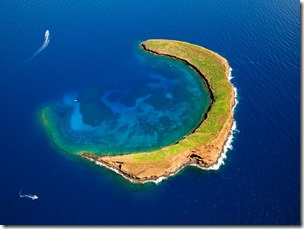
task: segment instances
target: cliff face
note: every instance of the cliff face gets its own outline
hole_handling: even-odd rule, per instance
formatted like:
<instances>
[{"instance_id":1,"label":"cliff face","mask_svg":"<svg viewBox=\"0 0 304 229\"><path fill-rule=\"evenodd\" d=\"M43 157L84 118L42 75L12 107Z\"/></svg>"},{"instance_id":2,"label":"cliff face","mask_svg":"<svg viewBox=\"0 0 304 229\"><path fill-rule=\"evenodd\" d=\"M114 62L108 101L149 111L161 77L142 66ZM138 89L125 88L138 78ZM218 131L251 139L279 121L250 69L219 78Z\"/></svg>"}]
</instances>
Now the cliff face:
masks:
<instances>
[{"instance_id":1,"label":"cliff face","mask_svg":"<svg viewBox=\"0 0 304 229\"><path fill-rule=\"evenodd\" d=\"M184 167L188 165L195 165L202 168L208 168L217 163L224 149L224 146L231 132L233 121L233 108L235 104L235 96L232 84L228 81L229 65L225 59L212 51L204 49L204 55L210 55L217 60L225 76L225 85L228 89L227 94L229 97L227 107L224 114L216 119L219 123L223 123L216 133L207 143L198 143L191 147L181 150L178 152L171 153L172 146L164 147L161 152L149 152L116 156L97 156L88 152L81 152L80 156L113 170L133 182L142 183L149 181L155 181L161 178L169 176L177 172ZM192 59L185 56L183 51L181 57L179 52L174 56L174 47L178 49L183 48L185 43L181 42L162 40L152 40L152 47L148 46L145 41L142 45L143 49L154 54L167 56L185 61L200 74L210 92L212 100L210 107L217 103L217 88L211 82L211 77L202 73L202 68L195 65ZM202 133L199 128L177 144L193 141L189 136L200 138L209 133ZM199 125L205 125L209 120L211 115L209 111L206 116L206 119ZM195 49L190 49L192 56L201 50L195 45ZM156 155L162 153L166 156L156 157L152 160L149 156L153 153ZM192 48L191 44L186 43L186 48Z\"/></svg>"},{"instance_id":2,"label":"cliff face","mask_svg":"<svg viewBox=\"0 0 304 229\"><path fill-rule=\"evenodd\" d=\"M218 160L223 150L224 145L228 137L231 133L231 129L233 122L233 114L231 110L229 118L226 122L223 129L213 141L207 144L197 147L188 149L178 154L170 156L158 161L143 161L139 162L131 159L133 158L129 155L117 156L99 156L89 153L80 153L81 156L95 162L100 165L113 169L117 172L133 182L138 183L143 183L147 181L154 181L162 177L166 177L177 172L184 167L188 165L196 165L202 168L207 168L217 163Z\"/></svg>"}]
</instances>

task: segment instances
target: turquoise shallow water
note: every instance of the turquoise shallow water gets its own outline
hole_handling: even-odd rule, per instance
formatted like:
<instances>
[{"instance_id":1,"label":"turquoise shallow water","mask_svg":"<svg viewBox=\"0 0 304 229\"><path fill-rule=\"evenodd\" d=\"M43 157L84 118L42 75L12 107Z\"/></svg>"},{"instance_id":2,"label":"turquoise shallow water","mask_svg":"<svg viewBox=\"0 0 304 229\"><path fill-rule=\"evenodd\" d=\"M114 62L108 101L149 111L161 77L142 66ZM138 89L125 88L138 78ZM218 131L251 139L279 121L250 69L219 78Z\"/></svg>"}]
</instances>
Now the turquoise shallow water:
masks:
<instances>
[{"instance_id":1,"label":"turquoise shallow water","mask_svg":"<svg viewBox=\"0 0 304 229\"><path fill-rule=\"evenodd\" d=\"M193 131L201 123L210 101L210 97L200 76L185 64L179 61L146 53L138 48L130 58L130 62L123 69L121 74L125 79L116 82L108 81L106 86L102 81L99 85L89 87L79 91L65 93L61 98L47 105L52 113L50 121L53 127L48 130L54 141L63 150L77 153L81 150L110 155L147 151L160 148L175 143ZM110 72L104 78L112 78Z\"/></svg>"}]
</instances>

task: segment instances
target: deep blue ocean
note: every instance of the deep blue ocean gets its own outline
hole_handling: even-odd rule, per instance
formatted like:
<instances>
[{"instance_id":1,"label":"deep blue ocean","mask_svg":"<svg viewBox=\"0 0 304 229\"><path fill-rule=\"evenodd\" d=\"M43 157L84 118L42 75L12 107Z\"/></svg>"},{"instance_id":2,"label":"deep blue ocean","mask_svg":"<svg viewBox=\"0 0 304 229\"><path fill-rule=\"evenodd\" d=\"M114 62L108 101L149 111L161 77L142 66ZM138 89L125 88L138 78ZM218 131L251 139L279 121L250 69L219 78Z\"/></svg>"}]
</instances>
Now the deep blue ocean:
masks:
<instances>
[{"instance_id":1,"label":"deep blue ocean","mask_svg":"<svg viewBox=\"0 0 304 229\"><path fill-rule=\"evenodd\" d=\"M300 1L275 0L205 1L191 0L115 0L111 1L93 0L39 0L2 0L0 4L0 126L0 224L9 225L206 225L297 225L301 223L300 206ZM135 185L109 170L64 152L53 146L37 120L37 111L41 106L97 85L109 86L125 85L131 89L141 90L142 82L137 77L145 78L145 71L141 69L139 75L135 75L141 53L138 47L140 42L151 38L160 38L186 41L213 50L227 59L232 69L232 82L237 89L239 102L235 110L235 118L238 130L234 137L232 150L228 151L225 163L216 171L206 171L191 167L185 168L175 176L156 184ZM51 33L49 45L37 55L33 56L41 46L47 29ZM21 189L24 194L36 194L40 198L34 201L18 196ZM144 96L134 93L133 100ZM173 92L165 95L170 98L175 96Z\"/></svg>"}]
</instances>

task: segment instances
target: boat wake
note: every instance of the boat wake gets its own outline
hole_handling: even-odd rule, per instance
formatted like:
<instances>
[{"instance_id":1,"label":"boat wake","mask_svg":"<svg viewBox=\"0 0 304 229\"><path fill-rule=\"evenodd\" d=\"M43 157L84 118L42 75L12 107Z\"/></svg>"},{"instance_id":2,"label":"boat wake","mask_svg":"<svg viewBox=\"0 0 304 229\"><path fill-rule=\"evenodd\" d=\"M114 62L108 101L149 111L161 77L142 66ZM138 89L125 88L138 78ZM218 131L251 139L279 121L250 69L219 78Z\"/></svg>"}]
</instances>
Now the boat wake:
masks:
<instances>
[{"instance_id":1,"label":"boat wake","mask_svg":"<svg viewBox=\"0 0 304 229\"><path fill-rule=\"evenodd\" d=\"M45 33L44 37L44 41L41 47L29 58L23 62L15 69L9 73L7 74L10 75L11 75L21 68L25 65L27 64L35 57L45 49L46 49L50 41L50 34L49 30L46 30Z\"/></svg>"},{"instance_id":2,"label":"boat wake","mask_svg":"<svg viewBox=\"0 0 304 229\"><path fill-rule=\"evenodd\" d=\"M48 45L50 40L50 34L49 30L46 30L44 38L44 42L40 48L35 52L32 58L37 55L46 48L47 48Z\"/></svg>"},{"instance_id":3,"label":"boat wake","mask_svg":"<svg viewBox=\"0 0 304 229\"><path fill-rule=\"evenodd\" d=\"M22 195L21 192L23 191L21 190L20 189L19 194L20 198L26 198L34 200L38 199L38 196L37 195L27 194Z\"/></svg>"}]
</instances>

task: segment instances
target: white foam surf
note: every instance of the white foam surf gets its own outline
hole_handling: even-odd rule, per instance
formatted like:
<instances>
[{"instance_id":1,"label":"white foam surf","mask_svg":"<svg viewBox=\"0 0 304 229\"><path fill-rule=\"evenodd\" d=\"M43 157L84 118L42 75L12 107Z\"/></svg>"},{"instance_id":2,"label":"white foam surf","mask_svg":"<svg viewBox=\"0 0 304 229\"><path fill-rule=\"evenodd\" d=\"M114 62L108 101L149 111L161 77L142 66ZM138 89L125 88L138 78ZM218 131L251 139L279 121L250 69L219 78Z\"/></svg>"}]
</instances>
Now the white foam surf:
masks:
<instances>
[{"instance_id":1,"label":"white foam surf","mask_svg":"<svg viewBox=\"0 0 304 229\"><path fill-rule=\"evenodd\" d=\"M225 162L224 162L227 157L227 153L228 151L233 149L233 144L232 144L234 140L234 135L240 131L237 128L237 124L235 120L234 119L231 129L230 134L227 139L227 140L224 145L223 150L217 162L213 165L207 168L198 167L204 170L217 170L219 169L221 165L225 164ZM235 97L235 102L233 107L232 109L233 113L235 113L235 109L239 101L238 100L238 96L236 87L233 86L233 83L232 86L235 94L234 99ZM232 68L230 68L229 71L228 78L230 82L231 80L233 77L231 73L232 72Z\"/></svg>"},{"instance_id":2,"label":"white foam surf","mask_svg":"<svg viewBox=\"0 0 304 229\"><path fill-rule=\"evenodd\" d=\"M232 68L230 66L229 71L229 73L227 78L228 78L229 81L231 81L232 77L233 79L232 72Z\"/></svg>"},{"instance_id":3,"label":"white foam surf","mask_svg":"<svg viewBox=\"0 0 304 229\"><path fill-rule=\"evenodd\" d=\"M207 168L201 167L195 164L192 164L190 165L204 170L218 170L221 166L225 164L225 160L227 157L227 153L228 151L233 149L233 143L235 134L239 132L239 130L237 128L237 124L235 120L234 120L231 128L230 133L224 145L223 150L217 162L211 166ZM161 177L160 177L156 180L151 180L144 182L153 182L157 184L164 180L168 179L168 178L177 174L177 173L181 171L179 170L174 173L173 173L166 177L165 176ZM233 84L232 83L233 89L235 94L234 99L235 97L235 102L233 107L232 109L233 113L235 113L235 109L239 101L238 100L237 88L233 86ZM231 73L232 72L232 68L230 68L229 71L229 73L227 77L230 82L231 80L233 77Z\"/></svg>"}]
</instances>

